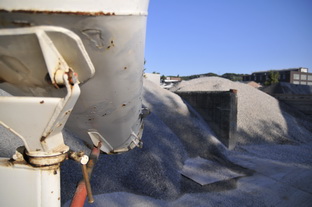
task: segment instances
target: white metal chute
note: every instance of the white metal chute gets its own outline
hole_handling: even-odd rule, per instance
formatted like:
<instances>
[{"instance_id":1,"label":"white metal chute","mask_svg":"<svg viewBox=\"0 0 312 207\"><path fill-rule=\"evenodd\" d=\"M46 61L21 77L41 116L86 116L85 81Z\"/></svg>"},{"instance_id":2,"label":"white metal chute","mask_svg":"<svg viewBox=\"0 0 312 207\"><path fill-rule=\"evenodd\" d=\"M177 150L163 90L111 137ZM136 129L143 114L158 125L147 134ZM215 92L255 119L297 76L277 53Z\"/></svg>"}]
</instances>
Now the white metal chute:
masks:
<instances>
[{"instance_id":1,"label":"white metal chute","mask_svg":"<svg viewBox=\"0 0 312 207\"><path fill-rule=\"evenodd\" d=\"M0 112L0 123L16 134L24 141L28 154L32 156L48 156L65 153L69 149L64 143L62 134L62 130L79 96L80 92L77 79L74 72L68 65L52 41L47 34L47 32L59 33L68 39L72 38L74 41L67 43L67 47L76 48L76 53L84 54L77 60L84 68L78 67L78 71L88 71L89 76L82 80L90 79L94 73L94 68L81 43L75 34L65 29L56 27L33 27L29 28L9 29L0 29L0 40L2 51L7 59L11 61L2 61L1 64L5 70L1 72L1 78L3 82L20 89L20 94L25 95L21 97L0 97L0 103L1 107ZM14 74L26 74L22 79L23 81L19 82L20 77L14 77ZM37 97L29 97L30 93L35 93L38 89L42 92L37 94ZM64 90L55 89L59 85L64 85L66 90L64 95ZM45 74L49 74L51 84L45 78ZM22 52L17 51L26 48L29 50ZM6 89L10 92L10 86ZM10 41L5 43L4 40Z\"/></svg>"},{"instance_id":2,"label":"white metal chute","mask_svg":"<svg viewBox=\"0 0 312 207\"><path fill-rule=\"evenodd\" d=\"M74 33L64 28L52 26L39 26L33 27L7 29L1 29L0 38L1 43L0 46L0 66L1 68L0 75L2 83L0 87L10 92L15 95L28 96L59 96L60 91L52 90L53 86L46 81L46 74L49 73L49 77L54 76L55 69L59 67L69 68L75 68L75 72L79 74L79 80L82 84L94 75L95 71L94 67L79 37Z\"/></svg>"}]
</instances>

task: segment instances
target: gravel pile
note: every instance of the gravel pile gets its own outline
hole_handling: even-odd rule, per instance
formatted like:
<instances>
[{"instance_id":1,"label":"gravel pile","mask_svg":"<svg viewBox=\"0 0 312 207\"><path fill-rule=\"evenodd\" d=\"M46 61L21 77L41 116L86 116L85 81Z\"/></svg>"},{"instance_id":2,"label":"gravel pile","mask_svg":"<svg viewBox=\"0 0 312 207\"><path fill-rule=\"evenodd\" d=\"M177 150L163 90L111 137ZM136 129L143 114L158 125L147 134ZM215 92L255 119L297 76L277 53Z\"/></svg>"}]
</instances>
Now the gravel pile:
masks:
<instances>
[{"instance_id":1,"label":"gravel pile","mask_svg":"<svg viewBox=\"0 0 312 207\"><path fill-rule=\"evenodd\" d=\"M183 81L170 90L175 91L227 91L231 89L235 89L238 90L238 121L237 125L238 135L238 144L246 144L275 143L279 144L294 143L307 143L312 136L309 130L310 124L301 119L297 119L282 109L281 105L277 99L265 93L246 84L230 81L230 80L217 77L206 77L204 78L195 79L188 81Z\"/></svg>"},{"instance_id":2,"label":"gravel pile","mask_svg":"<svg viewBox=\"0 0 312 207\"><path fill-rule=\"evenodd\" d=\"M94 194L103 194L117 192L125 192L138 195L149 196L147 198L166 200L175 200L185 193L195 192L199 192L203 190L216 191L232 188L232 184L223 183L206 187L202 187L198 184L183 177L180 173L186 160L191 157L200 157L218 161L226 165L231 169L239 173L245 171L242 168L229 162L225 155L227 150L218 140L207 124L203 120L191 107L186 105L182 99L177 95L167 90L161 88L148 80L144 81L143 101L144 105L150 109L151 113L144 121L143 144L143 149L135 149L129 152L118 155L102 155L93 172L93 176L91 182ZM81 177L80 173L72 174L73 170L79 172L78 166L68 160L62 166L62 196L65 201L71 198L74 191L74 186ZM79 151L79 145L76 139L67 131L66 142L69 146L73 145Z\"/></svg>"},{"instance_id":3,"label":"gravel pile","mask_svg":"<svg viewBox=\"0 0 312 207\"><path fill-rule=\"evenodd\" d=\"M308 95L312 95L312 85L297 85L284 82L281 82L276 84L262 88L261 90L269 94L275 94L273 93L284 94L293 94Z\"/></svg>"},{"instance_id":4,"label":"gravel pile","mask_svg":"<svg viewBox=\"0 0 312 207\"><path fill-rule=\"evenodd\" d=\"M209 126L205 123L201 117L192 107L187 105L179 96L167 90L161 88L150 81L146 80L144 83L144 87L143 100L144 105L148 107L152 113L158 117L173 133L177 135L184 146L186 150L191 157L200 156L205 158L209 158L215 156L222 157L222 154L220 154L225 148L218 140Z\"/></svg>"}]
</instances>

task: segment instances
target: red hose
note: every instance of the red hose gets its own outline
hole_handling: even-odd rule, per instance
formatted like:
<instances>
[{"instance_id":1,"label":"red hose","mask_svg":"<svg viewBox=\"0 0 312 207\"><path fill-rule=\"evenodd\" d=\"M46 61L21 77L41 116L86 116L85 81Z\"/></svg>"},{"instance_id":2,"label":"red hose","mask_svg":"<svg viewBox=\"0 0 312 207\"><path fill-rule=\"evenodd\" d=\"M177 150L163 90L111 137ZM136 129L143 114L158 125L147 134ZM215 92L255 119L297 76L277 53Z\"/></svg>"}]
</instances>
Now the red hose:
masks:
<instances>
[{"instance_id":1,"label":"red hose","mask_svg":"<svg viewBox=\"0 0 312 207\"><path fill-rule=\"evenodd\" d=\"M80 181L76 189L76 191L70 205L70 207L83 207L86 199L87 193L85 183L84 181Z\"/></svg>"}]
</instances>

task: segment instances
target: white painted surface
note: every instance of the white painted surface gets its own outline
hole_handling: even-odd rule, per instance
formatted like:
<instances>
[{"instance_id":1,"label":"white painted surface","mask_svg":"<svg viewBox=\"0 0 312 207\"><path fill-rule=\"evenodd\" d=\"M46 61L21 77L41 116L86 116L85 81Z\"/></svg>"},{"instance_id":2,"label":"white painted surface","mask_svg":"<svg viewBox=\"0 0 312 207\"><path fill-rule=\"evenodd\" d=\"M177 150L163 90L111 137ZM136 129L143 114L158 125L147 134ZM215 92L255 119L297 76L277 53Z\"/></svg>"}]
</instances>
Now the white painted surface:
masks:
<instances>
[{"instance_id":1,"label":"white painted surface","mask_svg":"<svg viewBox=\"0 0 312 207\"><path fill-rule=\"evenodd\" d=\"M35 168L25 164L10 164L6 158L0 158L0 181L1 185L0 192L1 197L0 202L0 206L11 207L23 206L40 207L55 207L60 206L60 172L59 168L54 170L44 170L40 168Z\"/></svg>"},{"instance_id":2,"label":"white painted surface","mask_svg":"<svg viewBox=\"0 0 312 207\"><path fill-rule=\"evenodd\" d=\"M35 10L39 11L72 12L93 12L114 13L117 15L147 15L147 11L149 0L87 0L55 0L51 1L47 0L25 0L21 1L17 0L2 0L0 4L0 8L6 10L12 11L13 10L29 10L33 11Z\"/></svg>"},{"instance_id":3,"label":"white painted surface","mask_svg":"<svg viewBox=\"0 0 312 207\"><path fill-rule=\"evenodd\" d=\"M17 135L24 141L28 154L35 156L48 156L57 154L61 154L67 151L68 147L64 145L63 137L61 132L79 96L80 92L77 79L75 80L74 74L48 35L48 32L55 33L59 33L60 37L65 36L70 39L62 43L74 49L72 53L80 54L80 58L75 60L85 66L81 71L87 71L87 79L91 77L94 73L94 69L89 57L83 46L79 37L73 33L63 28L55 27L29 27L31 28L8 29L0 29L0 54L2 54L0 65L2 69L0 76L7 84L9 92L10 87L14 89L18 88L27 96L35 95L39 97L0 97L0 123ZM67 90L64 98L53 97L51 90L51 85L65 85ZM52 84L49 84L44 80L45 74L49 74ZM52 88L61 96L64 91ZM72 74L73 78L69 78L69 74ZM26 90L31 92L29 95ZM39 89L38 93L35 92Z\"/></svg>"},{"instance_id":4,"label":"white painted surface","mask_svg":"<svg viewBox=\"0 0 312 207\"><path fill-rule=\"evenodd\" d=\"M151 81L157 85L160 85L160 74L146 73L145 72L144 76L146 79Z\"/></svg>"}]
</instances>

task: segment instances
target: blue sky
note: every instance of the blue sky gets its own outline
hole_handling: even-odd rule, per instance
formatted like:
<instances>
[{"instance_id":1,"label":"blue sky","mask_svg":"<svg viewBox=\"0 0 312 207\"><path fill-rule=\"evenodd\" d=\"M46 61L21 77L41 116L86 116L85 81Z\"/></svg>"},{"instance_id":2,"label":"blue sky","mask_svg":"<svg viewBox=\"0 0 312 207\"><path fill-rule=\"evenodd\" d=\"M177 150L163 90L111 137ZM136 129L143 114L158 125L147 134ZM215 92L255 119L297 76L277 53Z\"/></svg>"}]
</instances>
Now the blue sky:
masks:
<instances>
[{"instance_id":1,"label":"blue sky","mask_svg":"<svg viewBox=\"0 0 312 207\"><path fill-rule=\"evenodd\" d=\"M146 72L158 72L165 75L178 75L182 76L212 72L221 75L225 73L250 73L261 70L280 69L296 67L307 67L312 73L312 0L150 0L147 31L145 57L146 61Z\"/></svg>"}]
</instances>

